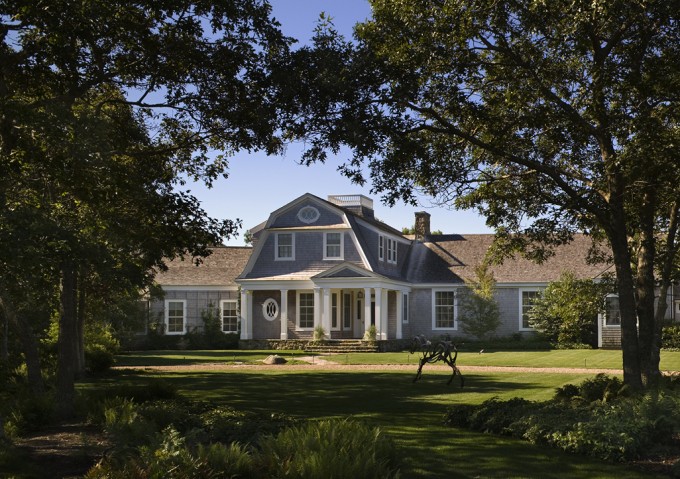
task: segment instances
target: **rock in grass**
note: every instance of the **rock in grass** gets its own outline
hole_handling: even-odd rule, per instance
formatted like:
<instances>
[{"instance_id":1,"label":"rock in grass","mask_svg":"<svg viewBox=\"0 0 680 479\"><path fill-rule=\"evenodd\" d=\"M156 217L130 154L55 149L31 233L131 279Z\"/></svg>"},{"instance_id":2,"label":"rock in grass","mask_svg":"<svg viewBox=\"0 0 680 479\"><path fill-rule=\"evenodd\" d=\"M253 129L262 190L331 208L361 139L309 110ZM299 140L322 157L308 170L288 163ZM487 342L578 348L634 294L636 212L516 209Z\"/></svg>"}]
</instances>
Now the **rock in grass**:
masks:
<instances>
[{"instance_id":1,"label":"rock in grass","mask_svg":"<svg viewBox=\"0 0 680 479\"><path fill-rule=\"evenodd\" d=\"M287 361L286 359L280 356L276 355L269 355L263 362L268 365L280 364L284 364L288 362Z\"/></svg>"}]
</instances>

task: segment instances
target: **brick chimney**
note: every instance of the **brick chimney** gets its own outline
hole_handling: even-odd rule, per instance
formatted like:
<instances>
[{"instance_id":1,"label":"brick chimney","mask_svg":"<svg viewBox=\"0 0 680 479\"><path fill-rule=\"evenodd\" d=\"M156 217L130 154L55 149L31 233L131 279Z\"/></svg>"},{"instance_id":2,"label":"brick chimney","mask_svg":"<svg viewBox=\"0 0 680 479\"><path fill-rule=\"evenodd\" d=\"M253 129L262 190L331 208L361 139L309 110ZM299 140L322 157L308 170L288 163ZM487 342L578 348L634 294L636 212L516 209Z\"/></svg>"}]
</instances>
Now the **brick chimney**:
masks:
<instances>
[{"instance_id":1,"label":"brick chimney","mask_svg":"<svg viewBox=\"0 0 680 479\"><path fill-rule=\"evenodd\" d=\"M421 241L427 238L430 234L430 219L431 215L425 211L415 212L415 239Z\"/></svg>"}]
</instances>

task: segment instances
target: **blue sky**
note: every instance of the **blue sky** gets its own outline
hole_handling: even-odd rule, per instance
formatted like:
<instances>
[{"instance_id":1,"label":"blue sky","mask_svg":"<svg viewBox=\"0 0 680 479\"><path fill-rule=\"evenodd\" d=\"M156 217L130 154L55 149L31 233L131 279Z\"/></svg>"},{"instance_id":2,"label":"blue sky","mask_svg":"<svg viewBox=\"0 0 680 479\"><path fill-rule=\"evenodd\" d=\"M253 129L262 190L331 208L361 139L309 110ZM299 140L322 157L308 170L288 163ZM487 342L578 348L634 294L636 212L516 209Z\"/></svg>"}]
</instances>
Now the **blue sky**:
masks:
<instances>
[{"instance_id":1,"label":"blue sky","mask_svg":"<svg viewBox=\"0 0 680 479\"><path fill-rule=\"evenodd\" d=\"M377 218L396 228L408 227L414 223L414 212L423 210L430 212L432 229L441 230L445 233L485 233L491 231L485 226L484 219L472 212L463 212L433 207L425 197L419 207L399 204L392 208L382 205L378 196L370 194L370 185L361 187L352 183L336 171L341 159L307 167L296 164L301 155L302 145L289 145L284 156L268 157L262 153L236 153L229 161L229 178L217 181L211 190L200 184L194 184L185 186L198 198L209 215L219 219L233 219L240 218L243 222L243 229L238 237L226 240L225 245L244 246L243 233L268 218L268 214L305 193L311 193L325 199L328 195L363 194L373 199ZM355 23L370 17L370 8L367 0L271 0L274 17L281 23L284 34L296 38L303 44L311 37L320 12L325 12L331 16L337 29L349 37Z\"/></svg>"}]
</instances>

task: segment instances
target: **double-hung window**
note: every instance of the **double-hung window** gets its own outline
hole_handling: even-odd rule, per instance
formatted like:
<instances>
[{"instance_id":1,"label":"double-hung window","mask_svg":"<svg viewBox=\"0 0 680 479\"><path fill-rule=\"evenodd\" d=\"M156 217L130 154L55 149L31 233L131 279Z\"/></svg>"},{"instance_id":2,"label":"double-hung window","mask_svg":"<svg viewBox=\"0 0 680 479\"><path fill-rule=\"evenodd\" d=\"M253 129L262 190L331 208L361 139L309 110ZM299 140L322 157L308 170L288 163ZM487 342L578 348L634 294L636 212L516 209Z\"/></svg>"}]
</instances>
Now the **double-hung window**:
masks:
<instances>
[{"instance_id":1,"label":"double-hung window","mask_svg":"<svg viewBox=\"0 0 680 479\"><path fill-rule=\"evenodd\" d=\"M165 300L165 309L166 331L167 334L184 334L186 331L186 302L183 300Z\"/></svg>"},{"instance_id":2,"label":"double-hung window","mask_svg":"<svg viewBox=\"0 0 680 479\"><path fill-rule=\"evenodd\" d=\"M324 233L324 259L328 259L332 260L339 259L343 259L343 238L342 233Z\"/></svg>"},{"instance_id":3,"label":"double-hung window","mask_svg":"<svg viewBox=\"0 0 680 479\"><path fill-rule=\"evenodd\" d=\"M434 291L433 300L433 329L456 329L456 322L455 291L451 290L440 290L438 291Z\"/></svg>"},{"instance_id":4,"label":"double-hung window","mask_svg":"<svg viewBox=\"0 0 680 479\"><path fill-rule=\"evenodd\" d=\"M298 317L298 329L314 329L314 292L300 292L298 295L298 303L297 307Z\"/></svg>"},{"instance_id":5,"label":"double-hung window","mask_svg":"<svg viewBox=\"0 0 680 479\"><path fill-rule=\"evenodd\" d=\"M223 300L221 303L221 309L222 331L225 333L238 333L238 325L237 300Z\"/></svg>"},{"instance_id":6,"label":"double-hung window","mask_svg":"<svg viewBox=\"0 0 680 479\"><path fill-rule=\"evenodd\" d=\"M395 239L387 238L387 259L388 263L397 264L397 242Z\"/></svg>"},{"instance_id":7,"label":"double-hung window","mask_svg":"<svg viewBox=\"0 0 680 479\"><path fill-rule=\"evenodd\" d=\"M540 289L533 289L529 290L521 290L520 305L520 330L534 330L530 325L529 312L532 308L536 300L540 298L542 293Z\"/></svg>"},{"instance_id":8,"label":"double-hung window","mask_svg":"<svg viewBox=\"0 0 680 479\"><path fill-rule=\"evenodd\" d=\"M276 233L276 242L275 246L276 254L275 260L295 260L295 238L293 233Z\"/></svg>"},{"instance_id":9,"label":"double-hung window","mask_svg":"<svg viewBox=\"0 0 680 479\"><path fill-rule=\"evenodd\" d=\"M402 296L402 322L404 323L408 323L409 321L409 294L407 293L403 293Z\"/></svg>"},{"instance_id":10,"label":"double-hung window","mask_svg":"<svg viewBox=\"0 0 680 479\"><path fill-rule=\"evenodd\" d=\"M385 237L381 235L379 235L378 240L378 256L380 261L384 261L384 257L385 253L384 254L385 246Z\"/></svg>"}]
</instances>

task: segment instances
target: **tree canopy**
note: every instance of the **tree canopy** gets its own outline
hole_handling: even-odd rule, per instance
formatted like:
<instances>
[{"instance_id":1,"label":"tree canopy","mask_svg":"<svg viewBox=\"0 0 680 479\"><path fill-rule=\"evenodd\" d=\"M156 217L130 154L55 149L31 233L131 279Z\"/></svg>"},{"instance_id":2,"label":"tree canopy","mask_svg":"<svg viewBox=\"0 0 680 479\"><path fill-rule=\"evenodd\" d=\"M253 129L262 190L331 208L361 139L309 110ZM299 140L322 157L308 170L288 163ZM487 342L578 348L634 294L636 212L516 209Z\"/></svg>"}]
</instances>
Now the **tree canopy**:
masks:
<instances>
[{"instance_id":1,"label":"tree canopy","mask_svg":"<svg viewBox=\"0 0 680 479\"><path fill-rule=\"evenodd\" d=\"M283 36L272 18L269 4L259 0L230 0L183 2L172 0L131 2L91 0L81 2L2 0L0 4L0 247L0 300L6 310L21 311L20 305L35 303L32 291L42 291L59 306L59 356L57 378L57 396L62 415L68 415L73 403L73 381L78 369L83 312L89 293L100 299L149 286L164 260L178 255L205 256L211 247L237 231L238 219L217 220L207 216L194 196L178 188L187 177L210 184L220 175L227 176L227 157L237 150L279 151L277 90L271 80L273 60L286 53L291 41Z\"/></svg>"},{"instance_id":2,"label":"tree canopy","mask_svg":"<svg viewBox=\"0 0 680 479\"><path fill-rule=\"evenodd\" d=\"M677 244L657 240L671 237L680 194L678 106L680 88L680 3L676 0L589 2L584 1L372 0L373 18L356 27L356 42L345 41L328 23L319 25L314 47L300 51L292 61L313 66L298 78L300 113L290 120L289 134L308 140L305 162L324 161L328 153L347 145L353 152L342 170L359 183L369 179L386 202L413 201L418 190L454 207L478 209L510 252L520 251L539 261L550 254L549 246L568 242L575 232L582 231L604 241L613 256L622 311L623 359L625 382L637 388L658 374L654 309L654 264L677 256Z\"/></svg>"}]
</instances>

